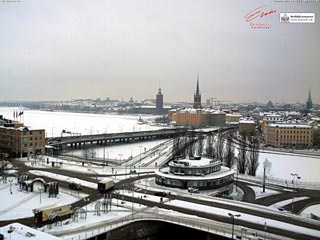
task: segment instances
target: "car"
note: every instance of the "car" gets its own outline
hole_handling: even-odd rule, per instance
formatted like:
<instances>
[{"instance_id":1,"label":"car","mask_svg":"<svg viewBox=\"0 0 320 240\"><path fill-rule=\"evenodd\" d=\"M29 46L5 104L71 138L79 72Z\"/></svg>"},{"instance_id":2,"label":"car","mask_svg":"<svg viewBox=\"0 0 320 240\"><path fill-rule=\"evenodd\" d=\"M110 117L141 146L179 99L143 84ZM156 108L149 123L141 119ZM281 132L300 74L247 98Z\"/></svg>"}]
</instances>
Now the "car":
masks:
<instances>
[{"instance_id":1,"label":"car","mask_svg":"<svg viewBox=\"0 0 320 240\"><path fill-rule=\"evenodd\" d=\"M189 187L188 190L189 193L195 193L199 192L199 189L191 187Z\"/></svg>"},{"instance_id":2,"label":"car","mask_svg":"<svg viewBox=\"0 0 320 240\"><path fill-rule=\"evenodd\" d=\"M167 193L165 192L155 192L154 194L155 196L166 197L167 195Z\"/></svg>"}]
</instances>

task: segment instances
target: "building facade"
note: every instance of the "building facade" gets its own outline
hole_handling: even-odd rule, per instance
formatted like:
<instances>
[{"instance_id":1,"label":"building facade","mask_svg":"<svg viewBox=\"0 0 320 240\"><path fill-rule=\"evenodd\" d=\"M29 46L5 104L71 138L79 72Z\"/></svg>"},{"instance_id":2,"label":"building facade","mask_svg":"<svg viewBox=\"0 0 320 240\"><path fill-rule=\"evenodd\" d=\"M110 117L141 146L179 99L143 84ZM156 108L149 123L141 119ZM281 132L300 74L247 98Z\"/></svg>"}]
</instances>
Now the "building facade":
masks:
<instances>
[{"instance_id":1,"label":"building facade","mask_svg":"<svg viewBox=\"0 0 320 240\"><path fill-rule=\"evenodd\" d=\"M225 126L226 120L226 115L224 112L211 110L212 109L197 109L191 108L193 109L185 109L173 111L170 112L169 117L172 122L179 126L195 127L196 128L210 126L217 126L221 127Z\"/></svg>"},{"instance_id":2,"label":"building facade","mask_svg":"<svg viewBox=\"0 0 320 240\"><path fill-rule=\"evenodd\" d=\"M245 136L251 136L255 135L255 129L256 125L254 119L251 117L247 117L245 118L241 118L239 121L239 134Z\"/></svg>"},{"instance_id":3,"label":"building facade","mask_svg":"<svg viewBox=\"0 0 320 240\"><path fill-rule=\"evenodd\" d=\"M229 123L239 123L239 121L242 117L242 115L240 114L232 114L228 113L227 115L226 113L226 122Z\"/></svg>"},{"instance_id":4,"label":"building facade","mask_svg":"<svg viewBox=\"0 0 320 240\"><path fill-rule=\"evenodd\" d=\"M270 146L277 147L305 147L313 145L313 130L311 126L304 124L298 124L278 123L272 123L267 126L266 131L265 140L265 144Z\"/></svg>"},{"instance_id":5,"label":"building facade","mask_svg":"<svg viewBox=\"0 0 320 240\"><path fill-rule=\"evenodd\" d=\"M263 134L266 135L266 129L269 124L280 122L283 122L284 120L283 116L282 116L279 114L266 114L268 115L264 115L262 119L261 125L261 129Z\"/></svg>"},{"instance_id":6,"label":"building facade","mask_svg":"<svg viewBox=\"0 0 320 240\"><path fill-rule=\"evenodd\" d=\"M45 154L45 129L31 129L25 126L21 123L16 121L5 119L0 116L0 149L5 152L8 152L11 156L18 157L29 157L35 154Z\"/></svg>"}]
</instances>

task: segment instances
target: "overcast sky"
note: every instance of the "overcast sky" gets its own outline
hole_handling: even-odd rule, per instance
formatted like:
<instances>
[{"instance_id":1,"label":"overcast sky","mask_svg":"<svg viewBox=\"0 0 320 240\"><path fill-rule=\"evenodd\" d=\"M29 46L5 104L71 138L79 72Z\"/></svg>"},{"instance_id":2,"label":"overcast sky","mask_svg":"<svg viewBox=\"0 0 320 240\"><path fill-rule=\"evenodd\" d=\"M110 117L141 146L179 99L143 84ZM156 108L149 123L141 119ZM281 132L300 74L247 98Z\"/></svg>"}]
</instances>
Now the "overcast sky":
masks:
<instances>
[{"instance_id":1,"label":"overcast sky","mask_svg":"<svg viewBox=\"0 0 320 240\"><path fill-rule=\"evenodd\" d=\"M288 3L272 1L240 0L180 0L113 0L95 1L21 0L17 2L8 0L0 2L0 100L68 100L78 98L98 98L128 99L132 96L136 101L155 97L158 87L162 88L165 101L192 101L196 83L196 77L199 73L202 100L213 97L226 101L293 102L305 102L310 87L314 102L320 103L320 3ZM316 14L316 24L288 24L279 22L279 12L312 12ZM255 23L271 24L269 29L253 29L244 18L247 12L266 4L263 10L268 11L273 8L277 12L254 20Z\"/></svg>"}]
</instances>

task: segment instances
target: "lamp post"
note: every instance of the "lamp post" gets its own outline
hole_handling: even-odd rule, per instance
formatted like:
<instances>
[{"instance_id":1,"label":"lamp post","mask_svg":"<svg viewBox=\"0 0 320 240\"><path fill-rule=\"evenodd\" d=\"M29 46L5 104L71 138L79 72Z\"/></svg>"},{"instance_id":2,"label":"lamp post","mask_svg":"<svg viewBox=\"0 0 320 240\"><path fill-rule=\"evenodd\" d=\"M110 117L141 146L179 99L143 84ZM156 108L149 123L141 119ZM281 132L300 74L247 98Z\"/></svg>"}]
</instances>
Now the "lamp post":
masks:
<instances>
[{"instance_id":1,"label":"lamp post","mask_svg":"<svg viewBox=\"0 0 320 240\"><path fill-rule=\"evenodd\" d=\"M139 146L140 150L140 156L139 163L141 166L141 153L142 155L141 150L143 147L143 146Z\"/></svg>"},{"instance_id":2,"label":"lamp post","mask_svg":"<svg viewBox=\"0 0 320 240\"><path fill-rule=\"evenodd\" d=\"M84 201L86 205L86 218L87 216L87 203L91 200L89 199L91 198L88 197L84 198Z\"/></svg>"},{"instance_id":3,"label":"lamp post","mask_svg":"<svg viewBox=\"0 0 320 240\"><path fill-rule=\"evenodd\" d=\"M267 222L265 221L264 227L264 231L265 235L264 233L264 239L266 239L267 227Z\"/></svg>"},{"instance_id":4,"label":"lamp post","mask_svg":"<svg viewBox=\"0 0 320 240\"><path fill-rule=\"evenodd\" d=\"M132 183L132 220L133 220L134 206L134 199L133 201L134 197L134 186Z\"/></svg>"},{"instance_id":5,"label":"lamp post","mask_svg":"<svg viewBox=\"0 0 320 240\"><path fill-rule=\"evenodd\" d=\"M291 175L293 178L292 182L293 186L294 189L295 187L295 183L298 179L302 178L298 175L300 174L295 173L291 173ZM291 211L292 209L292 215L294 212L293 213L294 209L294 197L293 195L292 202L292 207ZM297 180L296 179L297 176ZM297 184L296 185L297 187Z\"/></svg>"},{"instance_id":6,"label":"lamp post","mask_svg":"<svg viewBox=\"0 0 320 240\"><path fill-rule=\"evenodd\" d=\"M53 137L53 129L56 127L52 127L52 139Z\"/></svg>"},{"instance_id":7,"label":"lamp post","mask_svg":"<svg viewBox=\"0 0 320 240\"><path fill-rule=\"evenodd\" d=\"M241 215L240 214L236 214L228 213L229 217L231 217L232 221L232 235L231 239L233 239L234 233L234 218L236 217L240 217Z\"/></svg>"},{"instance_id":8,"label":"lamp post","mask_svg":"<svg viewBox=\"0 0 320 240\"><path fill-rule=\"evenodd\" d=\"M12 185L13 179L9 179L10 187L10 194L12 194Z\"/></svg>"},{"instance_id":9,"label":"lamp post","mask_svg":"<svg viewBox=\"0 0 320 240\"><path fill-rule=\"evenodd\" d=\"M41 193L43 189L42 190L42 186L41 184L38 188L38 189L40 193L40 205L41 203Z\"/></svg>"},{"instance_id":10,"label":"lamp post","mask_svg":"<svg viewBox=\"0 0 320 240\"><path fill-rule=\"evenodd\" d=\"M122 164L121 160L121 156L122 158L123 154L118 154L120 160L120 164Z\"/></svg>"}]
</instances>

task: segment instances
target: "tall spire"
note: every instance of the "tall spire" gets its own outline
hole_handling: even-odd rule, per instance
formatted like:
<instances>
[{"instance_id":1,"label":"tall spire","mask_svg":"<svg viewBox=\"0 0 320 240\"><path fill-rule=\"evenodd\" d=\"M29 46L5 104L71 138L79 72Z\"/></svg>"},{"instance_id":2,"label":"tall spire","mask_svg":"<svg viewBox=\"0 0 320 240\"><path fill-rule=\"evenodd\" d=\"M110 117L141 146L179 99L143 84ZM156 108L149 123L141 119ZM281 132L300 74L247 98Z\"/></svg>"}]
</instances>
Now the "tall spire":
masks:
<instances>
[{"instance_id":1,"label":"tall spire","mask_svg":"<svg viewBox=\"0 0 320 240\"><path fill-rule=\"evenodd\" d=\"M309 87L309 90L308 101L312 101L311 96L311 89Z\"/></svg>"},{"instance_id":2,"label":"tall spire","mask_svg":"<svg viewBox=\"0 0 320 240\"><path fill-rule=\"evenodd\" d=\"M193 107L197 109L200 108L201 108L201 96L199 88L199 77L197 74L197 81L196 90L194 96L194 103Z\"/></svg>"},{"instance_id":3,"label":"tall spire","mask_svg":"<svg viewBox=\"0 0 320 240\"><path fill-rule=\"evenodd\" d=\"M306 104L306 109L309 110L313 108L313 104L311 96L311 90L309 87L309 93L308 98Z\"/></svg>"},{"instance_id":4,"label":"tall spire","mask_svg":"<svg viewBox=\"0 0 320 240\"><path fill-rule=\"evenodd\" d=\"M199 75L197 75L197 80L196 93L197 94L194 94L199 96L200 95L199 86Z\"/></svg>"}]
</instances>

